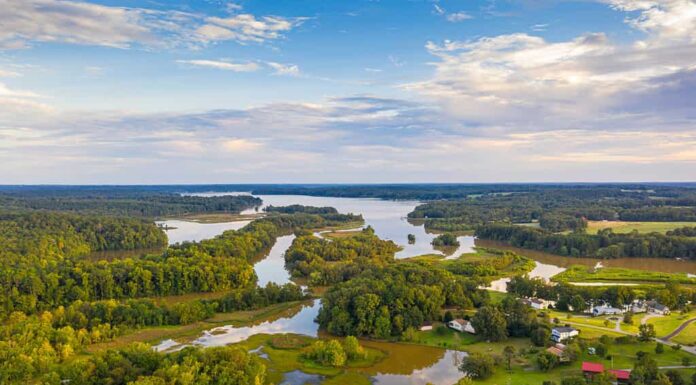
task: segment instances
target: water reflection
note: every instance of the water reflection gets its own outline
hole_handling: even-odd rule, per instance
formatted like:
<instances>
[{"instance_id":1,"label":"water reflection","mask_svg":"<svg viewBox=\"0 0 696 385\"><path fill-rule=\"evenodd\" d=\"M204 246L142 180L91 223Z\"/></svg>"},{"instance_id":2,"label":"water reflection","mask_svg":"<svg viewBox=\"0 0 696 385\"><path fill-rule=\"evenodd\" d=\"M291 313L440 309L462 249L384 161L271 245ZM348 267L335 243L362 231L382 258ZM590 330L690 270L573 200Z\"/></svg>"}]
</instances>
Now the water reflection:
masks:
<instances>
[{"instance_id":1,"label":"water reflection","mask_svg":"<svg viewBox=\"0 0 696 385\"><path fill-rule=\"evenodd\" d=\"M204 223L189 221L170 219L171 220L157 221L155 223L169 229L165 229L170 245L187 241L194 242L212 238L228 230L237 230L245 226L251 222L250 220L218 223Z\"/></svg>"},{"instance_id":2,"label":"water reflection","mask_svg":"<svg viewBox=\"0 0 696 385\"><path fill-rule=\"evenodd\" d=\"M273 282L282 285L290 282L290 275L285 268L285 261L284 256L286 251L290 246L295 238L294 235L279 236L275 243L266 256L258 262L254 264L254 269L256 272L258 279L258 285L264 287L268 282Z\"/></svg>"},{"instance_id":3,"label":"water reflection","mask_svg":"<svg viewBox=\"0 0 696 385\"><path fill-rule=\"evenodd\" d=\"M284 317L274 320L266 320L256 325L240 327L229 325L218 327L205 332L202 336L193 341L192 344L206 347L217 346L221 346L242 341L255 334L276 334L291 333L305 335L313 337L317 336L319 325L313 321L318 314L321 304L319 299L313 301L311 305L303 306L299 312L293 316L289 317Z\"/></svg>"},{"instance_id":4,"label":"water reflection","mask_svg":"<svg viewBox=\"0 0 696 385\"><path fill-rule=\"evenodd\" d=\"M437 348L417 345L386 343L369 341L363 341L363 345L384 351L388 354L385 359L370 367L360 370L370 376L373 384L382 385L391 385L404 384L423 385L430 383L437 385L450 385L455 383L464 375L458 368L467 353L450 350L445 350Z\"/></svg>"},{"instance_id":5,"label":"water reflection","mask_svg":"<svg viewBox=\"0 0 696 385\"><path fill-rule=\"evenodd\" d=\"M284 373L283 380L279 385L319 385L323 381L324 377L320 375L314 374L308 374L298 370Z\"/></svg>"}]
</instances>

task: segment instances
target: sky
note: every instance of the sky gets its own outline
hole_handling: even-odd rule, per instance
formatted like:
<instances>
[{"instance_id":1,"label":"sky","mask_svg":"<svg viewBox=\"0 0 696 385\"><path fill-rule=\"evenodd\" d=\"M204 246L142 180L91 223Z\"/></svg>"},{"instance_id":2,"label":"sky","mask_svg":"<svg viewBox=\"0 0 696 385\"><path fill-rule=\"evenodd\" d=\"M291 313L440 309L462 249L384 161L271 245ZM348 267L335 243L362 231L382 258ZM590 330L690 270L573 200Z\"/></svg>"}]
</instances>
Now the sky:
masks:
<instances>
[{"instance_id":1,"label":"sky","mask_svg":"<svg viewBox=\"0 0 696 385\"><path fill-rule=\"evenodd\" d=\"M696 0L294 0L290 1L252 0L124 0L118 1L0 0L0 184L318 183L696 181Z\"/></svg>"}]
</instances>

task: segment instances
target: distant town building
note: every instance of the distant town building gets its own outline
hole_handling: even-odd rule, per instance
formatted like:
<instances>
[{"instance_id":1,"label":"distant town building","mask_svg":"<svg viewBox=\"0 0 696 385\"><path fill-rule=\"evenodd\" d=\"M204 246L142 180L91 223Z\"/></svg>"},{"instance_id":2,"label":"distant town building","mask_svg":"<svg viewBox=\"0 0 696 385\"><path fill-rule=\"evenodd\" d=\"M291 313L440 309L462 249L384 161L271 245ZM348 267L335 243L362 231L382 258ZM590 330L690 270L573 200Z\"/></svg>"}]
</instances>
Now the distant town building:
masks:
<instances>
[{"instance_id":1,"label":"distant town building","mask_svg":"<svg viewBox=\"0 0 696 385\"><path fill-rule=\"evenodd\" d=\"M577 329L570 327L556 327L552 329L551 338L554 341L560 343L579 335L579 331Z\"/></svg>"},{"instance_id":2,"label":"distant town building","mask_svg":"<svg viewBox=\"0 0 696 385\"><path fill-rule=\"evenodd\" d=\"M462 319L456 319L447 323L447 326L451 328L460 332L467 332L471 334L476 334L475 330L469 321Z\"/></svg>"}]
</instances>

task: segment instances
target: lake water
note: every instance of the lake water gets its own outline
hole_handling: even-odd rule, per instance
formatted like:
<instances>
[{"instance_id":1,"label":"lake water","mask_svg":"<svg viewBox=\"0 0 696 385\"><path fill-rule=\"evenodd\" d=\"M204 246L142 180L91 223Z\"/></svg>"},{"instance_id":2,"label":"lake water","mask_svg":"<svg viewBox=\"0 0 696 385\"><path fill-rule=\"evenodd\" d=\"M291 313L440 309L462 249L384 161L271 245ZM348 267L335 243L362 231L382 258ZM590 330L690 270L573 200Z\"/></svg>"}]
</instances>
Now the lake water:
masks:
<instances>
[{"instance_id":1,"label":"lake water","mask_svg":"<svg viewBox=\"0 0 696 385\"><path fill-rule=\"evenodd\" d=\"M238 230L251 222L248 220L242 221L215 223L203 223L192 221L170 219L168 220L156 221L156 224L170 229L165 230L170 245L187 241L195 242L212 238L228 230Z\"/></svg>"},{"instance_id":2,"label":"lake water","mask_svg":"<svg viewBox=\"0 0 696 385\"><path fill-rule=\"evenodd\" d=\"M427 233L422 223L409 223L406 215L421 203L417 201L395 201L376 199L320 197L293 195L255 195L263 200L262 206L243 211L242 214L254 214L268 206L286 206L295 204L308 206L325 207L334 207L341 213L362 214L365 221L365 226L372 226L379 237L383 239L392 240L403 248L394 256L398 259L411 257L426 254L439 254L454 257L473 251L474 241L472 236L459 236L460 247L444 251L437 250L430 244L437 234ZM242 195L249 194L242 192L228 192L226 193L198 193L189 195L196 196ZM412 244L408 244L408 234L414 234L417 240Z\"/></svg>"}]
</instances>

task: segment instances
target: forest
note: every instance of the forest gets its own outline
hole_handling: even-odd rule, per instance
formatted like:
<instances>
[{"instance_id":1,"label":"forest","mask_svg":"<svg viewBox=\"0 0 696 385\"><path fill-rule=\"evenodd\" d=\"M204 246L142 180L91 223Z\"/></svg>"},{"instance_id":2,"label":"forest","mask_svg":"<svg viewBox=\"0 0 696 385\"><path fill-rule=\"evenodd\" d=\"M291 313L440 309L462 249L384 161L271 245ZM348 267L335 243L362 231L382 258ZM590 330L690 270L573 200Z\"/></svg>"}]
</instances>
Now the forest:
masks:
<instances>
[{"instance_id":1,"label":"forest","mask_svg":"<svg viewBox=\"0 0 696 385\"><path fill-rule=\"evenodd\" d=\"M446 306L456 306L463 309L479 306L487 301L487 292L478 289L479 280L460 278L441 268L417 263L398 263L384 267L367 270L357 277L345 282L332 286L323 297L323 305L318 317L319 324L332 334L340 336L350 335L383 338L402 335L408 328L417 329L425 322L440 319L441 309Z\"/></svg>"},{"instance_id":2,"label":"forest","mask_svg":"<svg viewBox=\"0 0 696 385\"><path fill-rule=\"evenodd\" d=\"M642 234L638 233L620 234L614 234L611 229L603 230L598 234L573 233L567 234L557 234L534 228L503 224L480 225L476 230L476 236L482 239L500 241L513 246L543 251L560 255L576 257L582 256L600 258L645 257L650 258L679 258L692 259L696 258L696 238L655 233Z\"/></svg>"},{"instance_id":3,"label":"forest","mask_svg":"<svg viewBox=\"0 0 696 385\"><path fill-rule=\"evenodd\" d=\"M626 190L616 186L606 187L569 189L547 188L537 191L531 190L523 192L500 194L489 194L462 199L433 201L422 204L409 214L409 218L425 220L425 228L444 231L472 231L478 226L495 222L519 224L537 223L542 228L551 232L572 231L584 231L587 220L653 221L658 222L683 221L696 221L696 193L694 189L667 188L660 190Z\"/></svg>"},{"instance_id":4,"label":"forest","mask_svg":"<svg viewBox=\"0 0 696 385\"><path fill-rule=\"evenodd\" d=\"M114 186L101 188L91 187L74 188L48 187L38 187L10 188L6 186L0 188L0 208L7 210L23 211L28 210L42 210L65 211L106 215L126 216L150 218L158 218L166 216L175 216L196 213L224 212L237 214L243 210L256 207L261 205L261 199L247 195L206 197L187 196L165 190L141 189L135 187L131 188L121 188Z\"/></svg>"},{"instance_id":5,"label":"forest","mask_svg":"<svg viewBox=\"0 0 696 385\"><path fill-rule=\"evenodd\" d=\"M379 239L371 228L367 228L357 235L349 237L330 240L315 237L310 234L297 237L285 254L286 266L294 276L309 279L309 284L321 286L348 280L364 271L384 266L394 260L394 254L399 248L394 242Z\"/></svg>"},{"instance_id":6,"label":"forest","mask_svg":"<svg viewBox=\"0 0 696 385\"><path fill-rule=\"evenodd\" d=\"M166 245L166 235L153 223L143 219L82 213L27 210L4 213L0 217L0 288L4 294L0 301L0 383L12 383L39 378L47 383L60 383L60 379L74 379L73 383L127 383L125 379L160 382L157 378L171 375L162 371L172 362L160 355L137 356L154 360L143 367L131 361L128 351L110 352L79 363L88 367L72 366L72 359L90 344L108 341L133 328L187 324L208 318L217 312L258 309L272 304L306 299L307 295L299 286L292 284L281 286L271 283L261 288L256 286L256 276L249 261L272 246L279 235L309 229L363 221L361 217L322 210L304 210L328 214L276 214L255 221L239 230L227 231L216 237L199 242L186 242L141 257L110 260L94 260L84 257L92 251L119 250ZM154 300L159 297L206 292L226 292L220 298L213 300L198 300L167 305ZM196 367L208 365L213 372L221 373L208 354L239 355L233 350L221 349L217 352L190 352L179 357L188 361L205 360ZM215 381L201 367L194 378L201 383ZM256 359L241 351L241 371ZM261 367L254 367L248 379L262 374ZM84 372L101 376L107 382L83 376ZM121 364L134 372L122 372Z\"/></svg>"}]
</instances>

